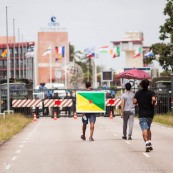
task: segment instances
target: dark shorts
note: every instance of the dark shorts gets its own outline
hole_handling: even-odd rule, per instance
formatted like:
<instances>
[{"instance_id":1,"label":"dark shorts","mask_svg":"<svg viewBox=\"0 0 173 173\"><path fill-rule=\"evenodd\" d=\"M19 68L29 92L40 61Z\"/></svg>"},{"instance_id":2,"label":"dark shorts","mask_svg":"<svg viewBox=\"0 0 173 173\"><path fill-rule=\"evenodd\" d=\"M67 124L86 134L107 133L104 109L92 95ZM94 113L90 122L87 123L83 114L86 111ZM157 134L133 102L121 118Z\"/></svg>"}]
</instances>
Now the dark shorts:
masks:
<instances>
[{"instance_id":1,"label":"dark shorts","mask_svg":"<svg viewBox=\"0 0 173 173\"><path fill-rule=\"evenodd\" d=\"M139 118L139 123L142 130L142 131L146 129L150 129L153 118Z\"/></svg>"},{"instance_id":2,"label":"dark shorts","mask_svg":"<svg viewBox=\"0 0 173 173\"><path fill-rule=\"evenodd\" d=\"M88 124L88 119L90 123L94 123L95 125L96 119L96 115L91 113L92 114L88 114L84 115L86 116L86 120L83 115L82 120L83 125L84 124Z\"/></svg>"}]
</instances>

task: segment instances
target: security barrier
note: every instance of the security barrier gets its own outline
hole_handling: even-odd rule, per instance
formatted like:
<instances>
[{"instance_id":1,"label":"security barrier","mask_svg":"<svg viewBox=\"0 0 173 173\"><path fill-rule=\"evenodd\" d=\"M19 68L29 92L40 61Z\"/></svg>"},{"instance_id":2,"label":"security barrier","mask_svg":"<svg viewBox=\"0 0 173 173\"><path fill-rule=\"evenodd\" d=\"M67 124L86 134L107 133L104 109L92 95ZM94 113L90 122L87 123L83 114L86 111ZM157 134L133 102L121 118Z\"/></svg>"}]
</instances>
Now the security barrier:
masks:
<instances>
[{"instance_id":1,"label":"security barrier","mask_svg":"<svg viewBox=\"0 0 173 173\"><path fill-rule=\"evenodd\" d=\"M12 106L13 108L26 107L38 107L42 106L43 103L44 105L44 107L71 107L72 105L72 99L51 99L39 100L33 99L35 100L27 99L29 100L24 99L26 100L13 100L12 102Z\"/></svg>"},{"instance_id":2,"label":"security barrier","mask_svg":"<svg viewBox=\"0 0 173 173\"><path fill-rule=\"evenodd\" d=\"M68 94L69 99L62 99L66 96L59 95L60 99L56 99L55 95L47 95L47 89L44 93L43 91L44 98L43 96L44 99L36 97L34 97L33 92L34 90L27 89L25 90L10 90L10 110L12 110L13 109L15 113L21 113L27 115L33 115L33 111L36 111L36 113L41 115L42 116L52 116L52 114L56 111L58 117L58 115L62 116L67 114L72 117L74 113L76 108L76 104L75 95L76 90L70 89L72 90L65 90L65 92L69 93L73 93L71 97ZM171 111L171 93L170 91L160 92L160 90L156 88L152 88L153 91L155 91L157 99L157 105L155 108L155 113L158 114L166 113ZM106 113L104 114L99 114L105 116L109 116L111 111L114 116L119 115L121 110L120 111L121 100L120 95L120 91L119 93L117 89L115 97L106 99L105 103L106 109ZM7 100L6 98L7 94L6 90L1 90L0 101L0 113L3 113L6 109L7 111ZM136 113L138 113L138 109L136 109ZM58 91L57 88L56 91ZM52 92L53 94L53 89Z\"/></svg>"},{"instance_id":3,"label":"security barrier","mask_svg":"<svg viewBox=\"0 0 173 173\"><path fill-rule=\"evenodd\" d=\"M38 112L39 110L37 109L41 108L44 113L44 109L48 109L46 111L46 113L51 112L51 116L56 111L59 116L60 112L60 111L64 111L70 113L72 109L71 109L73 106L73 100L71 99L46 99L42 100L36 99L26 99L22 100L20 99L18 100L16 99L12 101L12 106L15 112L23 112L24 109L22 108L25 108L25 111L24 111L25 113L28 108L30 109L30 113L32 113L32 110L35 110L37 115L40 112ZM121 103L121 99L120 98L117 98L113 99L106 99L106 115L109 115L110 113L111 110L114 116L114 111L119 107ZM56 107L60 108L58 109L60 110L56 110ZM52 107L53 111L53 113L51 109ZM74 113L74 110L73 111Z\"/></svg>"},{"instance_id":4,"label":"security barrier","mask_svg":"<svg viewBox=\"0 0 173 173\"><path fill-rule=\"evenodd\" d=\"M24 113L28 115L28 111L30 115L34 111L38 117L39 115L39 109L42 109L43 114L45 109L49 109L50 110L46 110L46 112L51 112L51 117L55 111L59 116L59 112L60 113L58 109L56 109L57 107L62 109L65 108L71 108L73 104L72 99L42 99L44 100L32 99L34 100L29 99L19 100L16 99L12 101L12 106L15 112L17 112ZM53 111L51 110L50 109L53 109ZM28 109L29 107L29 111ZM65 112L65 109L64 110Z\"/></svg>"},{"instance_id":5,"label":"security barrier","mask_svg":"<svg viewBox=\"0 0 173 173\"><path fill-rule=\"evenodd\" d=\"M121 98L117 98L111 99L113 98L110 98L106 99L106 114L105 112L104 116L110 116L110 113L114 114L112 115L115 116L117 114L119 114L119 111L117 111L119 108L122 102Z\"/></svg>"}]
</instances>

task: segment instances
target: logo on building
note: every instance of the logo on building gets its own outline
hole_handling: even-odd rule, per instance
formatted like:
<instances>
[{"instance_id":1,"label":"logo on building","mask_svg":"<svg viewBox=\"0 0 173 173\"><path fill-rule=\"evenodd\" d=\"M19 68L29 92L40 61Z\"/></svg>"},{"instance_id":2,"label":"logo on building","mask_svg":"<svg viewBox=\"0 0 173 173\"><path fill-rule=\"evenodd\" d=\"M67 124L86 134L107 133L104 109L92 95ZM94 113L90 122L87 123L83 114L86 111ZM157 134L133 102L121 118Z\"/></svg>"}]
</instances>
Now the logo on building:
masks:
<instances>
[{"instance_id":1,"label":"logo on building","mask_svg":"<svg viewBox=\"0 0 173 173\"><path fill-rule=\"evenodd\" d=\"M61 25L57 22L56 21L56 17L54 16L53 15L50 19L51 22L48 23L48 26L58 26Z\"/></svg>"}]
</instances>

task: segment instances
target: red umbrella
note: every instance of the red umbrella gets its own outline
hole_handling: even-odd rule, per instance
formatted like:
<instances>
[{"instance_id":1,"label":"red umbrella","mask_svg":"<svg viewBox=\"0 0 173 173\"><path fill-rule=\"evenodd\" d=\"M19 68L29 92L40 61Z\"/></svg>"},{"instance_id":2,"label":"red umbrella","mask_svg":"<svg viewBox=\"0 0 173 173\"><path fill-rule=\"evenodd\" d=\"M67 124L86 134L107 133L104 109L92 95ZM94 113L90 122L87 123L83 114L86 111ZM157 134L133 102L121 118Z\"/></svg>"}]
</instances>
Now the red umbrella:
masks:
<instances>
[{"instance_id":1,"label":"red umbrella","mask_svg":"<svg viewBox=\"0 0 173 173\"><path fill-rule=\"evenodd\" d=\"M121 73L117 76L117 78L121 78L132 79L151 79L151 77L147 72L140 70L134 69L130 69L132 70L127 70Z\"/></svg>"}]
</instances>

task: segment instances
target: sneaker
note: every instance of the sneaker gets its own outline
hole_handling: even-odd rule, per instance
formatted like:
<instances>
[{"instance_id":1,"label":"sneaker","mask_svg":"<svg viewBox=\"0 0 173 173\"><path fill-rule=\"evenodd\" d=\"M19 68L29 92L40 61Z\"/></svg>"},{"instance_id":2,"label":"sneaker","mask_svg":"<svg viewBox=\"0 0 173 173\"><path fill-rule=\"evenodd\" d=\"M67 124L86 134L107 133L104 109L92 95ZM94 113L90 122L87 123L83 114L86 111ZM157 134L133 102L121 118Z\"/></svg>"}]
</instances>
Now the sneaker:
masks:
<instances>
[{"instance_id":1,"label":"sneaker","mask_svg":"<svg viewBox=\"0 0 173 173\"><path fill-rule=\"evenodd\" d=\"M132 140L131 135L130 137L129 135L128 140Z\"/></svg>"},{"instance_id":2,"label":"sneaker","mask_svg":"<svg viewBox=\"0 0 173 173\"><path fill-rule=\"evenodd\" d=\"M147 143L146 146L146 152L150 152L153 148L152 149L151 143Z\"/></svg>"},{"instance_id":3,"label":"sneaker","mask_svg":"<svg viewBox=\"0 0 173 173\"><path fill-rule=\"evenodd\" d=\"M90 136L89 141L94 141L93 137L91 137Z\"/></svg>"},{"instance_id":4,"label":"sneaker","mask_svg":"<svg viewBox=\"0 0 173 173\"><path fill-rule=\"evenodd\" d=\"M128 138L126 136L122 136L122 139L126 140Z\"/></svg>"},{"instance_id":5,"label":"sneaker","mask_svg":"<svg viewBox=\"0 0 173 173\"><path fill-rule=\"evenodd\" d=\"M81 137L81 139L84 140L86 140L86 136L85 138L82 134Z\"/></svg>"},{"instance_id":6,"label":"sneaker","mask_svg":"<svg viewBox=\"0 0 173 173\"><path fill-rule=\"evenodd\" d=\"M152 145L153 144L149 143L149 148L151 152L153 149Z\"/></svg>"}]
</instances>

